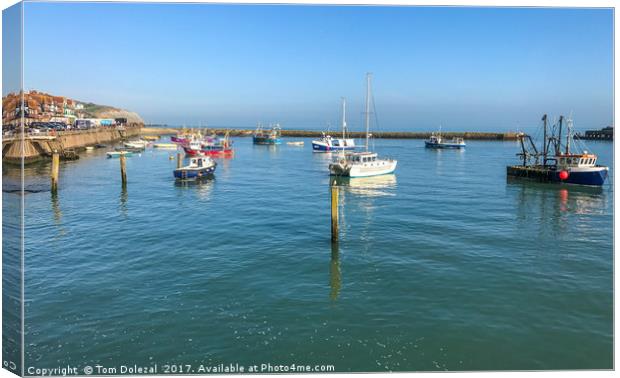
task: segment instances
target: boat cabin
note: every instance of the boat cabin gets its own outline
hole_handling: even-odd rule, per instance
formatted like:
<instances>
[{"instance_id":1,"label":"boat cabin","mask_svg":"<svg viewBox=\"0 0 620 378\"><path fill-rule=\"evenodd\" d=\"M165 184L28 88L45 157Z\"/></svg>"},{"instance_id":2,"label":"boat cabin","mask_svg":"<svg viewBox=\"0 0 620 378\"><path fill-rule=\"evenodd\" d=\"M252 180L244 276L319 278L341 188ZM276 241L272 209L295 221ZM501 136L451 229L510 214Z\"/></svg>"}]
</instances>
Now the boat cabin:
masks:
<instances>
[{"instance_id":1,"label":"boat cabin","mask_svg":"<svg viewBox=\"0 0 620 378\"><path fill-rule=\"evenodd\" d=\"M592 167L596 165L597 155L584 153L585 154L574 154L562 155L556 156L557 165L561 167Z\"/></svg>"},{"instance_id":2,"label":"boat cabin","mask_svg":"<svg viewBox=\"0 0 620 378\"><path fill-rule=\"evenodd\" d=\"M433 134L433 135L430 136L429 141L431 143L437 144L441 144L442 142L442 137Z\"/></svg>"},{"instance_id":3,"label":"boat cabin","mask_svg":"<svg viewBox=\"0 0 620 378\"><path fill-rule=\"evenodd\" d=\"M347 153L345 156L345 160L352 163L368 163L373 162L377 160L377 153L369 152L356 152L352 153ZM340 160L343 158L338 156L333 160Z\"/></svg>"},{"instance_id":4,"label":"boat cabin","mask_svg":"<svg viewBox=\"0 0 620 378\"><path fill-rule=\"evenodd\" d=\"M211 159L207 157L191 157L189 167L194 168L199 168L206 167L212 164L210 162Z\"/></svg>"}]
</instances>

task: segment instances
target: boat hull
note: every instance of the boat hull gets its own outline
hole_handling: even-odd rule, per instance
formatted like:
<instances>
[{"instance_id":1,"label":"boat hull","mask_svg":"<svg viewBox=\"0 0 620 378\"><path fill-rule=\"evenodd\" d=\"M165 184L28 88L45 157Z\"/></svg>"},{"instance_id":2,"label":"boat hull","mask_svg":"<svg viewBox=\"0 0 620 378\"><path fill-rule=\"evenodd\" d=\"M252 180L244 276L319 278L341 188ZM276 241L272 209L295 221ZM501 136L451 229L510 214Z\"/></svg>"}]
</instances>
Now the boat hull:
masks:
<instances>
[{"instance_id":1,"label":"boat hull","mask_svg":"<svg viewBox=\"0 0 620 378\"><path fill-rule=\"evenodd\" d=\"M226 156L232 156L234 152L233 148L221 149L207 149L197 150L185 147L184 148L184 152L189 156Z\"/></svg>"},{"instance_id":2,"label":"boat hull","mask_svg":"<svg viewBox=\"0 0 620 378\"><path fill-rule=\"evenodd\" d=\"M569 174L567 179L563 180L560 177L560 172L556 171L554 175L554 181L563 183L580 185L599 186L603 185L608 175L608 169L605 167L593 167L595 168L581 169L572 169L567 173Z\"/></svg>"},{"instance_id":3,"label":"boat hull","mask_svg":"<svg viewBox=\"0 0 620 378\"><path fill-rule=\"evenodd\" d=\"M331 145L321 141L312 141L312 145L313 151L318 152L323 152L349 150L354 150L356 146L337 146Z\"/></svg>"},{"instance_id":4,"label":"boat hull","mask_svg":"<svg viewBox=\"0 0 620 378\"><path fill-rule=\"evenodd\" d=\"M390 174L394 173L397 165L397 160L388 160L383 163L385 164L371 166L351 165L344 165L340 163L334 163L329 165L330 175L335 176L349 177L353 178L360 177L369 177Z\"/></svg>"},{"instance_id":5,"label":"boat hull","mask_svg":"<svg viewBox=\"0 0 620 378\"><path fill-rule=\"evenodd\" d=\"M253 143L257 145L278 145L282 143L281 139L279 138L263 137L257 136L253 136Z\"/></svg>"},{"instance_id":6,"label":"boat hull","mask_svg":"<svg viewBox=\"0 0 620 378\"><path fill-rule=\"evenodd\" d=\"M174 177L177 179L184 180L191 179L195 179L212 176L214 173L217 165L213 165L208 167L194 168L180 168L174 170Z\"/></svg>"},{"instance_id":7,"label":"boat hull","mask_svg":"<svg viewBox=\"0 0 620 378\"><path fill-rule=\"evenodd\" d=\"M608 168L603 166L580 168L571 168L564 171L569 175L564 179L560 178L562 170L559 170L554 167L530 166L509 166L507 169L507 176L528 179L541 182L545 182L561 184L567 184L591 186L602 186L608 175Z\"/></svg>"},{"instance_id":8,"label":"boat hull","mask_svg":"<svg viewBox=\"0 0 620 378\"><path fill-rule=\"evenodd\" d=\"M427 141L425 141L425 147L427 148L442 149L460 149L465 147L466 145L465 144L453 143L435 143Z\"/></svg>"}]
</instances>

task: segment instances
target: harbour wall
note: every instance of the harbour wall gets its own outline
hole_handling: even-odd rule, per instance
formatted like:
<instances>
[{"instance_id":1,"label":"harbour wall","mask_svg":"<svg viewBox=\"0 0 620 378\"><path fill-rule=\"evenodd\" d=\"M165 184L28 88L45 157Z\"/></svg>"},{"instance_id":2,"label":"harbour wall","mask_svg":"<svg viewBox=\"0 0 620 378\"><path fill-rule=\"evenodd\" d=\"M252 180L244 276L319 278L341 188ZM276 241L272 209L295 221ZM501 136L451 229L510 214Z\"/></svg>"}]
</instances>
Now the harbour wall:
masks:
<instances>
[{"instance_id":1,"label":"harbour wall","mask_svg":"<svg viewBox=\"0 0 620 378\"><path fill-rule=\"evenodd\" d=\"M20 163L23 154L24 162L32 162L44 159L49 158L55 149L62 154L68 150L73 151L79 150L88 146L108 143L128 138L139 136L142 126L139 124L133 124L122 128L100 128L88 130L74 131L63 131L52 134L32 135L25 136L19 135L3 139L2 157L4 162L13 163Z\"/></svg>"},{"instance_id":2,"label":"harbour wall","mask_svg":"<svg viewBox=\"0 0 620 378\"><path fill-rule=\"evenodd\" d=\"M442 132L441 135L445 138L459 137L468 140L517 140L520 134L515 132L507 132L503 133L495 132ZM387 132L379 132L373 133L373 137L387 139L428 139L434 132ZM144 135L175 135L184 131L191 131L191 129L185 129L168 127L164 128L154 127L144 127L141 132ZM287 137L313 137L318 138L322 136L322 131L300 130L290 130L282 129L281 135ZM251 136L254 131L246 129L230 129L210 128L207 132L213 132L217 134L223 134L229 131L231 136ZM348 135L353 138L365 138L365 132L349 132ZM339 133L334 131L331 136L338 137ZM206 131L203 129L195 129L197 130Z\"/></svg>"}]
</instances>

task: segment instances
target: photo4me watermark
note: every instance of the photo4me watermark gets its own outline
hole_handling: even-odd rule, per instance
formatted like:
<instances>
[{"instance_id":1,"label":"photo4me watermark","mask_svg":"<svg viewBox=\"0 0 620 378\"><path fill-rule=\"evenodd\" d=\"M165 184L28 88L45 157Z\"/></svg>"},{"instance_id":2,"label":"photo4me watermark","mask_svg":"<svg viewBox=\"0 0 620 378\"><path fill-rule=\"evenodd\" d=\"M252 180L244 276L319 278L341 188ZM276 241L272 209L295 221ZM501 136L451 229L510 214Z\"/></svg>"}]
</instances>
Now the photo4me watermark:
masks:
<instances>
[{"instance_id":1,"label":"photo4me watermark","mask_svg":"<svg viewBox=\"0 0 620 378\"><path fill-rule=\"evenodd\" d=\"M251 365L243 365L236 363L228 364L201 364L197 365L185 364L165 364L139 365L135 364L117 365L107 365L97 364L81 366L71 366L71 365L49 368L30 366L26 368L25 375L30 376L62 376L105 375L136 375L143 374L147 375L160 374L224 374L229 373L233 374L252 373L291 373L332 372L336 371L334 365L326 364L311 365L307 364L281 364L263 363Z\"/></svg>"}]
</instances>

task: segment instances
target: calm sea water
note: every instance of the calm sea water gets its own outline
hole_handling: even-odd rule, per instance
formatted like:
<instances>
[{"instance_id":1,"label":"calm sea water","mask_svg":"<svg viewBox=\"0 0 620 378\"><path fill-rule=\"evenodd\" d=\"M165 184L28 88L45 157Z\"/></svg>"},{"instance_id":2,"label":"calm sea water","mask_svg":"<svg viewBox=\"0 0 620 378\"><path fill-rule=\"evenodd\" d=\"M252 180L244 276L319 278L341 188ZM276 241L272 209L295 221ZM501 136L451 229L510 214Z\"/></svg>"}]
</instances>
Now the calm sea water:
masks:
<instances>
[{"instance_id":1,"label":"calm sea water","mask_svg":"<svg viewBox=\"0 0 620 378\"><path fill-rule=\"evenodd\" d=\"M121 189L118 159L105 159L105 151L82 153L80 161L62 163L58 196L49 195L49 164L36 165L27 169L25 265L26 366L48 368L66 365L153 365L175 364L332 364L336 371L382 371L612 368L613 191L610 182L600 190L506 181L505 165L516 162L517 142L469 142L465 151L439 151L424 149L422 140L380 140L375 149L400 161L396 175L343 181L340 195L341 241L336 248L330 242L328 154L312 154L309 138L304 146L252 146L250 138L237 138L234 159L219 159L215 179L198 185L176 185L171 174L177 162L168 158L175 152L151 150L127 159L128 187ZM600 163L612 165L612 143L592 142L589 148L599 154ZM5 167L4 187L10 189L17 172ZM5 191L3 205L7 210L18 197Z\"/></svg>"}]
</instances>

